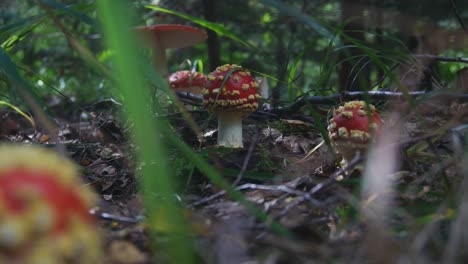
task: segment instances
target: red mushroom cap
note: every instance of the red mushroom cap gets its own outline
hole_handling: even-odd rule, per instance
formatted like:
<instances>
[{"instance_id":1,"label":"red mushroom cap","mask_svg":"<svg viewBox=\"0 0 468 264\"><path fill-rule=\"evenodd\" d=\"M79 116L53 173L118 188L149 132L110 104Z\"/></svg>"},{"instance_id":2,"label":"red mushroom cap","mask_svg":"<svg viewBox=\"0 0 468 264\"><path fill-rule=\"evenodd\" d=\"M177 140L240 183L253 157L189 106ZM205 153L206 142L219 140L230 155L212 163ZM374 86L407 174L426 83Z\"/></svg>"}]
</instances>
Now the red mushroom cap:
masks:
<instances>
[{"instance_id":1,"label":"red mushroom cap","mask_svg":"<svg viewBox=\"0 0 468 264\"><path fill-rule=\"evenodd\" d=\"M182 71L178 71L170 75L169 80L170 87L176 90L185 90L196 93L200 93L204 87L206 83L206 76L201 73L197 72L192 73L191 71L186 70Z\"/></svg>"},{"instance_id":2,"label":"red mushroom cap","mask_svg":"<svg viewBox=\"0 0 468 264\"><path fill-rule=\"evenodd\" d=\"M100 241L94 219L90 216L88 211L91 207L94 197L91 191L81 186L75 166L70 162L48 151L32 147L6 145L0 147L0 259L10 259L17 263L30 263L31 259L40 259L45 262L56 263L71 261L75 263L99 263L100 255L99 247Z\"/></svg>"},{"instance_id":3,"label":"red mushroom cap","mask_svg":"<svg viewBox=\"0 0 468 264\"><path fill-rule=\"evenodd\" d=\"M367 143L370 137L371 129L374 129L374 134L380 135L382 122L374 106L372 105L367 106L364 101L350 101L334 110L333 117L330 121L328 128L331 140L350 140L361 145ZM368 108L371 112L370 116L371 118L369 121Z\"/></svg>"},{"instance_id":4,"label":"red mushroom cap","mask_svg":"<svg viewBox=\"0 0 468 264\"><path fill-rule=\"evenodd\" d=\"M40 199L45 202L54 215L54 223L51 231L56 234L64 232L69 226L71 218L79 219L87 223L92 223L92 218L88 212L88 207L85 201L80 197L79 190L73 186L67 186L56 179L54 175L46 171L29 171L22 168L12 168L12 169L0 172L0 197L5 210L9 211L12 215L19 216L25 213L30 209L28 203L30 198Z\"/></svg>"},{"instance_id":5,"label":"red mushroom cap","mask_svg":"<svg viewBox=\"0 0 468 264\"><path fill-rule=\"evenodd\" d=\"M159 25L147 26L142 26L134 28L139 32L145 43L151 43L152 38L157 38L162 48L182 48L192 46L196 44L205 40L207 36L205 32L199 29L190 26L174 24L157 24Z\"/></svg>"},{"instance_id":6,"label":"red mushroom cap","mask_svg":"<svg viewBox=\"0 0 468 264\"><path fill-rule=\"evenodd\" d=\"M333 117L330 121L328 128L329 136L338 153L342 155L344 160L351 160L357 151L365 151L370 138L371 132L373 130L374 135L378 136L381 132L382 121L375 108L373 105L367 106L364 101L350 101L339 107L333 111ZM368 115L369 110L372 112Z\"/></svg>"},{"instance_id":7,"label":"red mushroom cap","mask_svg":"<svg viewBox=\"0 0 468 264\"><path fill-rule=\"evenodd\" d=\"M210 111L219 112L234 112L251 113L258 109L258 100L260 96L257 92L258 84L248 70L242 68L241 66L227 64L217 68L217 69L208 75L204 93L204 104ZM224 87L221 87L226 76L232 69L235 69L224 83Z\"/></svg>"}]
</instances>

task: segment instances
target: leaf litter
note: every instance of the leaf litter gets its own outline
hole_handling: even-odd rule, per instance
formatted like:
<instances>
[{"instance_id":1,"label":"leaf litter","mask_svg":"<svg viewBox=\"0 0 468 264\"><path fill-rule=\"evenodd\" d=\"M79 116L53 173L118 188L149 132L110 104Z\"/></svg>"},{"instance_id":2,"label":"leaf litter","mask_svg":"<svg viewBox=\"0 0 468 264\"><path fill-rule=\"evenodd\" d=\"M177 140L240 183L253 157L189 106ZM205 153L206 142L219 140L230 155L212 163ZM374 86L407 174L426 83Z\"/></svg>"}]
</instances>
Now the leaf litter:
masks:
<instances>
[{"instance_id":1,"label":"leaf litter","mask_svg":"<svg viewBox=\"0 0 468 264\"><path fill-rule=\"evenodd\" d=\"M201 147L182 118L177 115L170 117L170 122L179 135L235 184L235 188L243 192L246 198L290 231L290 236L282 236L269 230L266 223L259 222L240 204L226 196L225 192L212 184L175 152L170 161L178 165L176 174L180 191L174 198L186 205L186 220L190 222L194 236L194 247L204 263L311 263L356 261L361 263L381 261L383 255L375 256L372 251L385 251L390 259L410 259L416 256L435 262L440 261L444 253L449 254L444 244L455 231L465 213L446 198L453 196L456 201L458 186L464 186L466 181L460 171L460 147L454 143L454 137L466 140L461 132L455 136L453 130L466 121L467 105L452 103L448 110L421 108L419 114L406 117L397 144L401 163L397 172L390 177L393 192L386 218L376 223L366 220L365 209L388 193L378 193L365 199L360 198L363 169L351 167L347 172L339 170L339 165L317 129L311 124L297 120L258 121L252 118L246 118L244 143L247 148L254 142L250 155L246 149L227 151L214 148L216 130L213 121L204 129L205 142ZM100 219L100 224L106 235L107 263L151 263L160 260L159 252L152 251L149 233L155 231L164 237L164 223L146 223L144 210L135 177L138 166L133 160L134 145L127 140L128 122L123 122L114 114L119 106L111 105L109 111L87 109L99 118L79 119L85 112L58 119L59 135L71 158L82 167L82 175L87 185L91 185L101 197L101 202L91 211ZM46 139L47 135L35 132L23 117L3 110L0 134L2 141L17 142L32 142L52 146L56 143ZM203 112L194 114L195 121L200 124L208 116ZM441 235L432 234L436 229ZM377 245L380 240L386 241L381 245ZM381 226L390 227L381 231ZM427 130L435 126L437 130Z\"/></svg>"}]
</instances>

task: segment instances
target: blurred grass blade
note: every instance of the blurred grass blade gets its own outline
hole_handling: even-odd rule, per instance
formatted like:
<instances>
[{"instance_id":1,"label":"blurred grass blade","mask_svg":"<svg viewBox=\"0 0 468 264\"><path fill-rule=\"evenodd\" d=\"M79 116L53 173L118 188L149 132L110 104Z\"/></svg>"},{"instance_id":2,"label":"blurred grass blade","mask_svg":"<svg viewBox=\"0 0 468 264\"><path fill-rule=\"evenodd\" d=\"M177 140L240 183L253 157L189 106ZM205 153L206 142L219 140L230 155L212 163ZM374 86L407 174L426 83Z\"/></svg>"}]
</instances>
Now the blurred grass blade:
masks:
<instances>
[{"instance_id":1,"label":"blurred grass blade","mask_svg":"<svg viewBox=\"0 0 468 264\"><path fill-rule=\"evenodd\" d=\"M220 188L226 191L229 196L243 205L251 213L264 223L268 224L272 230L282 235L289 235L288 230L278 223L269 218L262 210L258 208L251 202L246 199L241 192L237 190L233 187L209 164L196 153L188 146L177 138L172 131L170 131L167 127L163 127L168 140L174 147L178 148L189 161L196 165L201 172L209 178L211 182Z\"/></svg>"},{"instance_id":2,"label":"blurred grass blade","mask_svg":"<svg viewBox=\"0 0 468 264\"><path fill-rule=\"evenodd\" d=\"M204 68L203 61L201 60L197 60L198 67L198 71L202 73L204 73Z\"/></svg>"},{"instance_id":3,"label":"blurred grass blade","mask_svg":"<svg viewBox=\"0 0 468 264\"><path fill-rule=\"evenodd\" d=\"M22 111L22 110L15 106L9 103L4 101L0 101L0 105L4 105L9 107L22 116L30 122L34 129L36 126L34 120L28 115Z\"/></svg>"},{"instance_id":4,"label":"blurred grass blade","mask_svg":"<svg viewBox=\"0 0 468 264\"><path fill-rule=\"evenodd\" d=\"M294 101L296 98L298 94L297 90L298 90L295 86L293 82L295 81L297 69L302 59L305 49L303 49L297 57L292 66L289 73L288 78L288 98L290 103Z\"/></svg>"},{"instance_id":5,"label":"blurred grass blade","mask_svg":"<svg viewBox=\"0 0 468 264\"><path fill-rule=\"evenodd\" d=\"M180 150L187 159L192 163L214 184L220 188L226 190L229 196L240 203L247 208L247 210L255 216L261 221L265 223L268 223L272 230L283 235L288 235L289 233L283 226L272 220L262 210L258 208L246 199L241 192L238 191L229 184L217 171L186 144L177 137L171 129L169 125L161 125L160 128L163 133L172 146ZM162 78L159 74L151 74L148 69L152 69L148 63L144 69L149 72L147 73L149 80L163 90L169 96L173 99L173 93L170 93L167 83ZM227 78L225 78L221 86L223 86ZM238 69L233 69L227 75Z\"/></svg>"},{"instance_id":6,"label":"blurred grass blade","mask_svg":"<svg viewBox=\"0 0 468 264\"><path fill-rule=\"evenodd\" d=\"M227 29L223 25L198 18L184 14L180 13L167 9L152 5L147 5L144 7L165 13L175 15L190 21L211 30L215 32L221 36L225 36L233 40L251 48L257 49L257 47L250 43L244 40Z\"/></svg>"},{"instance_id":7,"label":"blurred grass blade","mask_svg":"<svg viewBox=\"0 0 468 264\"><path fill-rule=\"evenodd\" d=\"M57 150L64 155L65 151L60 142L56 131L56 126L51 122L46 114L43 109L44 105L38 97L34 92L30 83L23 78L19 73L17 69L15 64L8 55L3 48L0 48L0 76L4 75L9 82L28 106L35 115L36 119L49 135L57 144Z\"/></svg>"},{"instance_id":8,"label":"blurred grass blade","mask_svg":"<svg viewBox=\"0 0 468 264\"><path fill-rule=\"evenodd\" d=\"M187 159L191 162L207 177L217 186L227 191L228 195L235 200L239 202L246 207L249 211L251 213L263 222L268 223L271 228L276 232L283 235L287 235L288 231L284 227L273 221L260 209L256 207L250 202L246 200L242 193L233 188L218 172L186 144L177 137L169 127L169 125L160 126L160 128L172 146L180 150ZM167 85L159 74L153 74L149 73L148 75L150 82L154 83L163 90L173 99L173 93L170 93ZM225 78L221 86L223 85L227 78ZM230 75L234 70L227 74ZM149 66L144 69L150 69Z\"/></svg>"},{"instance_id":9,"label":"blurred grass blade","mask_svg":"<svg viewBox=\"0 0 468 264\"><path fill-rule=\"evenodd\" d=\"M146 95L145 85L142 72L139 70L141 63L136 53L136 45L133 38L129 36L130 23L129 19L131 10L123 1L99 0L98 9L105 33L105 39L110 47L115 50L115 75L125 100L128 118L134 122L133 137L137 145L137 156L142 165L140 173L140 185L146 209L149 216L149 221L153 221L156 217L168 223L167 244L160 245L169 256L172 263L193 263L194 259L190 241L188 237L189 230L173 198L172 172L167 167L167 157L161 141L160 133L163 127L157 120L152 118L152 113L148 111L151 101Z\"/></svg>"},{"instance_id":10,"label":"blurred grass blade","mask_svg":"<svg viewBox=\"0 0 468 264\"><path fill-rule=\"evenodd\" d=\"M25 18L19 19L15 22L3 25L0 26L0 37L7 36L12 34L17 31L21 30L23 28L35 23L38 18L38 16L33 16Z\"/></svg>"},{"instance_id":11,"label":"blurred grass blade","mask_svg":"<svg viewBox=\"0 0 468 264\"><path fill-rule=\"evenodd\" d=\"M95 4L90 2L88 3L83 3L77 4L67 5L53 1L42 0L41 3L45 4L56 11L57 15L61 13L68 14L77 18L82 22L83 22L92 26L97 26L97 24L96 20L86 15L82 12L79 12L75 10L84 11L88 9L92 9L94 5Z\"/></svg>"},{"instance_id":12,"label":"blurred grass blade","mask_svg":"<svg viewBox=\"0 0 468 264\"><path fill-rule=\"evenodd\" d=\"M279 1L273 0L261 0L260 2L276 8L281 12L286 14L297 19L298 20L303 22L320 34L328 38L332 38L333 36L332 32L311 17L305 14L299 10L291 7ZM338 38L336 42L339 42Z\"/></svg>"},{"instance_id":13,"label":"blurred grass blade","mask_svg":"<svg viewBox=\"0 0 468 264\"><path fill-rule=\"evenodd\" d=\"M87 63L99 72L103 74L108 78L112 80L112 73L101 63L99 61L89 49L84 45L70 32L65 28L61 22L55 15L50 7L44 3L40 1L40 6L44 9L47 14L52 20L56 27L60 29L60 30L65 36L70 45L80 54L83 59Z\"/></svg>"},{"instance_id":14,"label":"blurred grass blade","mask_svg":"<svg viewBox=\"0 0 468 264\"><path fill-rule=\"evenodd\" d=\"M0 36L5 34L9 36L1 45L6 51L12 48L18 43L22 40L38 26L43 22L45 17L41 16L34 17L19 21L13 24L7 25L0 27Z\"/></svg>"}]
</instances>

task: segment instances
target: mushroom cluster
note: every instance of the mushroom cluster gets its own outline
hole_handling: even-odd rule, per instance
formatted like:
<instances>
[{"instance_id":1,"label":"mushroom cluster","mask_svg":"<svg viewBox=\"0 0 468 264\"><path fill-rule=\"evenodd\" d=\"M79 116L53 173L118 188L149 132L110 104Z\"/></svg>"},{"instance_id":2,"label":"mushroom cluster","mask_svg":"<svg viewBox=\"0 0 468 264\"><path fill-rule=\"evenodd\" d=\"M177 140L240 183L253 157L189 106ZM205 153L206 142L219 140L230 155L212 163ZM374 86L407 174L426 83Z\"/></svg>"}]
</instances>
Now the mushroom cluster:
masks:
<instances>
[{"instance_id":1,"label":"mushroom cluster","mask_svg":"<svg viewBox=\"0 0 468 264\"><path fill-rule=\"evenodd\" d=\"M100 263L100 239L94 220L87 212L94 202L94 196L92 192L81 185L74 164L46 150L37 148L13 145L0 146L0 263Z\"/></svg>"},{"instance_id":2,"label":"mushroom cluster","mask_svg":"<svg viewBox=\"0 0 468 264\"><path fill-rule=\"evenodd\" d=\"M378 136L381 131L382 121L375 107L371 104L367 105L364 101L351 101L346 103L333 110L333 116L329 123L328 130L331 141L337 151L343 158L343 163L345 164L355 157L357 152L364 153L371 139L371 135Z\"/></svg>"},{"instance_id":3,"label":"mushroom cluster","mask_svg":"<svg viewBox=\"0 0 468 264\"><path fill-rule=\"evenodd\" d=\"M235 64L227 64L217 68L213 72L208 75L207 80L203 94L204 99L203 103L206 108L217 115L218 119L218 146L230 148L243 148L242 131L242 118L258 109L258 100L260 96L257 91L258 84L249 71Z\"/></svg>"}]
</instances>

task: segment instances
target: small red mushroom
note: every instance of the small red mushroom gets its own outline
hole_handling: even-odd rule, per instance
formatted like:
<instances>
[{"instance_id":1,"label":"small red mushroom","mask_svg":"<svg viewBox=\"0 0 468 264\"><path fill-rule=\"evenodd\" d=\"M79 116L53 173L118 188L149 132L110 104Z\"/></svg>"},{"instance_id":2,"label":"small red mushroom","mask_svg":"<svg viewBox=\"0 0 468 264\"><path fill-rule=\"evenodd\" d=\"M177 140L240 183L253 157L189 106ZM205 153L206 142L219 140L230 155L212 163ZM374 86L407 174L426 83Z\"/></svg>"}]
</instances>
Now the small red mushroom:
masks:
<instances>
[{"instance_id":1,"label":"small red mushroom","mask_svg":"<svg viewBox=\"0 0 468 264\"><path fill-rule=\"evenodd\" d=\"M100 263L100 240L95 222L88 212L94 201L94 196L91 191L80 184L77 171L74 164L44 149L15 145L2 145L0 149L0 261L7 260L12 263L35 263L39 260L44 263Z\"/></svg>"},{"instance_id":2,"label":"small red mushroom","mask_svg":"<svg viewBox=\"0 0 468 264\"><path fill-rule=\"evenodd\" d=\"M374 106L372 105L367 106L364 101L350 101L339 107L333 111L333 116L329 123L328 130L330 138L338 153L342 155L344 164L353 159L357 152L365 152L372 135L378 136L381 132L382 121Z\"/></svg>"},{"instance_id":3,"label":"small red mushroom","mask_svg":"<svg viewBox=\"0 0 468 264\"><path fill-rule=\"evenodd\" d=\"M242 131L242 118L258 109L258 100L260 96L257 92L258 84L249 71L237 65L226 64L217 68L217 69L208 75L204 93L204 106L210 111L215 113L218 118L218 145L230 148L243 148ZM232 73L227 77L228 73Z\"/></svg>"},{"instance_id":4,"label":"small red mushroom","mask_svg":"<svg viewBox=\"0 0 468 264\"><path fill-rule=\"evenodd\" d=\"M207 36L205 32L199 29L190 26L173 24L160 24L158 25L135 27L144 44L151 47L153 55L153 62L156 69L165 79L168 73L167 68L167 59L165 50L171 48L183 48L192 46L205 40Z\"/></svg>"},{"instance_id":5,"label":"small red mushroom","mask_svg":"<svg viewBox=\"0 0 468 264\"><path fill-rule=\"evenodd\" d=\"M178 71L174 73L169 76L169 84L172 89L178 91L182 91L189 92L195 94L201 94L205 86L206 82L206 76L201 73L197 72L193 72L186 70Z\"/></svg>"}]
</instances>

